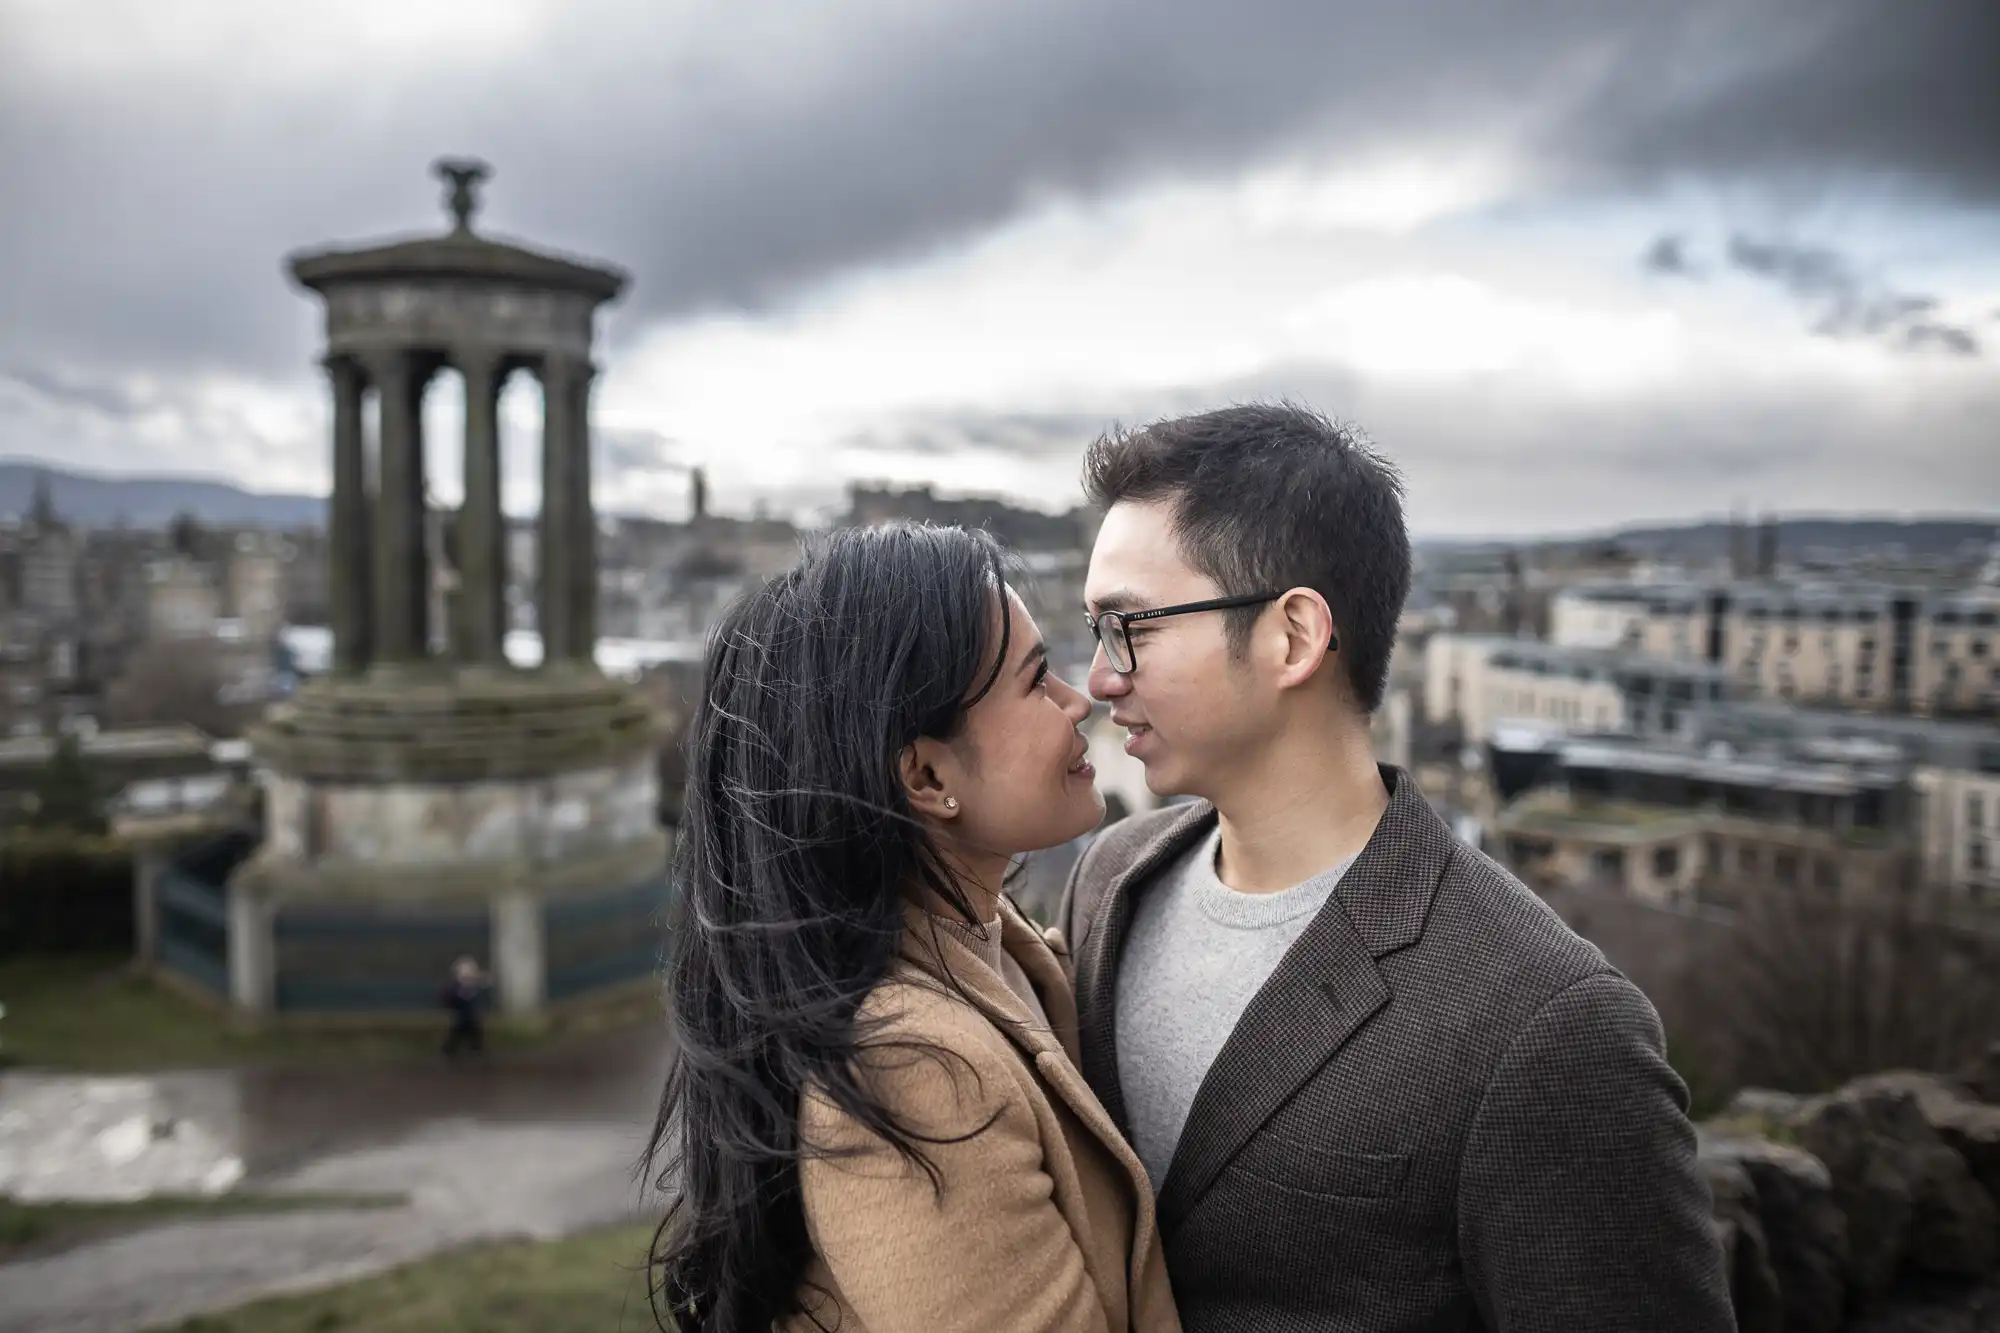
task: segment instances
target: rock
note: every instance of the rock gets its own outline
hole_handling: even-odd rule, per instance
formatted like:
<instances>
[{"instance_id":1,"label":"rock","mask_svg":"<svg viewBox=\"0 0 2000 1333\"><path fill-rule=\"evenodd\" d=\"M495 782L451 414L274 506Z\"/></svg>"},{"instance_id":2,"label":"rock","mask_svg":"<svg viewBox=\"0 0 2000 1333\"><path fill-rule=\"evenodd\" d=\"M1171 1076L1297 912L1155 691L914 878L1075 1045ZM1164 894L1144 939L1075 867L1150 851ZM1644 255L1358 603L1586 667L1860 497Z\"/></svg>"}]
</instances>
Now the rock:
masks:
<instances>
[{"instance_id":1,"label":"rock","mask_svg":"<svg viewBox=\"0 0 2000 1333\"><path fill-rule=\"evenodd\" d=\"M1835 1201L1830 1174L1822 1163L1799 1149L1757 1138L1720 1138L1703 1135L1700 1152L1703 1168L1718 1199L1725 1220L1737 1226L1737 1258L1744 1257L1744 1237L1749 1233L1732 1207L1739 1199L1731 1166L1738 1167L1754 1189L1758 1218L1782 1311L1782 1322L1770 1325L1792 1333L1837 1333L1842 1326L1848 1253L1846 1218ZM1743 1266L1732 1267L1733 1292L1752 1296L1751 1314L1762 1312L1751 1292L1733 1285ZM1746 1333L1756 1327L1741 1312L1738 1323ZM1760 1284L1754 1272L1747 1278L1752 1287Z\"/></svg>"},{"instance_id":2,"label":"rock","mask_svg":"<svg viewBox=\"0 0 2000 1333\"><path fill-rule=\"evenodd\" d=\"M1969 1063L1960 1073L1960 1079L1974 1099L1989 1104L2000 1104L2000 1042L1995 1042L1987 1048L1983 1055Z\"/></svg>"},{"instance_id":3,"label":"rock","mask_svg":"<svg viewBox=\"0 0 2000 1333\"><path fill-rule=\"evenodd\" d=\"M1741 1160L1716 1153L1705 1143L1698 1159L1713 1199L1713 1222L1724 1256L1739 1333L1782 1333L1786 1327L1783 1298L1760 1213L1758 1197L1750 1175Z\"/></svg>"},{"instance_id":4,"label":"rock","mask_svg":"<svg viewBox=\"0 0 2000 1333\"><path fill-rule=\"evenodd\" d=\"M1814 1099L1806 1096L1769 1089L1752 1087L1742 1089L1736 1093L1723 1113L1725 1118L1745 1118L1765 1121L1774 1125L1786 1124L1807 1108Z\"/></svg>"},{"instance_id":5,"label":"rock","mask_svg":"<svg viewBox=\"0 0 2000 1333\"><path fill-rule=\"evenodd\" d=\"M1849 1333L2000 1333L2000 1283L1974 1285L1962 1283L1929 1283L1930 1289L1901 1292L1884 1306L1849 1325Z\"/></svg>"},{"instance_id":6,"label":"rock","mask_svg":"<svg viewBox=\"0 0 2000 1333\"><path fill-rule=\"evenodd\" d=\"M1852 1303L1862 1307L1887 1295L1901 1271L1923 1166L1905 1140L1930 1132L1911 1098L1883 1096L1859 1097L1837 1095L1816 1099L1793 1123L1801 1145L1821 1161L1831 1176L1834 1198L1846 1218L1849 1248L1847 1280Z\"/></svg>"},{"instance_id":7,"label":"rock","mask_svg":"<svg viewBox=\"0 0 2000 1333\"><path fill-rule=\"evenodd\" d=\"M1947 1146L1925 1115L1917 1095L1907 1087L1859 1084L1811 1102L1792 1121L1801 1144L1824 1163L1832 1178L1834 1194L1848 1222L1850 1295L1861 1306L1889 1294L1905 1266L1923 1272L1971 1277L1990 1271L2000 1253L2000 1211L1971 1175L1964 1158Z\"/></svg>"},{"instance_id":8,"label":"rock","mask_svg":"<svg viewBox=\"0 0 2000 1333\"><path fill-rule=\"evenodd\" d=\"M1860 1089L1909 1092L1941 1140L1963 1158L1972 1175L2000 1205L2000 1106L1975 1100L1958 1081L1919 1071L1898 1070L1870 1076L1851 1086Z\"/></svg>"}]
</instances>

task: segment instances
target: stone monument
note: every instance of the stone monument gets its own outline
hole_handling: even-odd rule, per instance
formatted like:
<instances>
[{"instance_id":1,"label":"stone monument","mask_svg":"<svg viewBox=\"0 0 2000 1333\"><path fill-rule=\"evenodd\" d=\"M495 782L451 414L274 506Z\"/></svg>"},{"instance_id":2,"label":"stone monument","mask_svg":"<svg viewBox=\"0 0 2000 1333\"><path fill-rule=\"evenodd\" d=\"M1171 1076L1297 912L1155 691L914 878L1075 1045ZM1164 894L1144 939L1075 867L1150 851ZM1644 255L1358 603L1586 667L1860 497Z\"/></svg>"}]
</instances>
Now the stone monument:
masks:
<instances>
[{"instance_id":1,"label":"stone monument","mask_svg":"<svg viewBox=\"0 0 2000 1333\"><path fill-rule=\"evenodd\" d=\"M664 893L669 840L656 822L658 719L634 691L605 677L595 665L597 575L589 418L594 313L626 285L622 272L487 237L473 227L484 163L440 161L453 227L441 235L293 255L290 274L325 303L333 467L328 533L333 669L272 710L251 736L266 792L263 843L227 877L228 989L237 1008L260 1013L428 1010L455 956L472 955L493 972L501 1011L522 1016L607 986L648 979L659 956L656 915ZM514 373L532 375L543 394L535 613L544 649L539 666L518 669L505 658L507 547L500 497L499 394ZM439 544L428 536L422 397L445 368L458 371L465 387L464 502L454 521L454 591L448 600L431 595Z\"/></svg>"}]
</instances>

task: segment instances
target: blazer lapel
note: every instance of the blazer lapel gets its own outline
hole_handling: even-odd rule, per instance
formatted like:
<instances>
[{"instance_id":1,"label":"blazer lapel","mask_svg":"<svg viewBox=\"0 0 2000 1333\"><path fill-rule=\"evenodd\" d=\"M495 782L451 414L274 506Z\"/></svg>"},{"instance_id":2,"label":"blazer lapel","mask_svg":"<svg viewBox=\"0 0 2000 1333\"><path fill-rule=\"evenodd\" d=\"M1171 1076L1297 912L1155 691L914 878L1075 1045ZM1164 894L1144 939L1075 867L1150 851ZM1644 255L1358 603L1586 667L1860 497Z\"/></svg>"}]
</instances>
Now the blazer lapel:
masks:
<instances>
[{"instance_id":1,"label":"blazer lapel","mask_svg":"<svg viewBox=\"0 0 2000 1333\"><path fill-rule=\"evenodd\" d=\"M1230 1160L1284 1102L1335 1054L1392 995L1375 961L1420 939L1432 897L1451 853L1450 835L1407 775L1386 766L1381 771L1391 799L1372 837L1343 877L1333 897L1294 944L1251 1003L1212 1064L1197 1093L1159 1198L1160 1226L1169 1230L1185 1218Z\"/></svg>"},{"instance_id":2,"label":"blazer lapel","mask_svg":"<svg viewBox=\"0 0 2000 1333\"><path fill-rule=\"evenodd\" d=\"M1112 881L1099 903L1084 940L1070 943L1075 952L1076 1002L1080 1017L1079 1040L1082 1072L1122 1134L1130 1132L1119 1080L1115 1047L1115 989L1119 958L1130 923L1134 896L1151 877L1206 834L1217 819L1212 805L1195 801L1183 816L1167 826L1145 853Z\"/></svg>"}]
</instances>

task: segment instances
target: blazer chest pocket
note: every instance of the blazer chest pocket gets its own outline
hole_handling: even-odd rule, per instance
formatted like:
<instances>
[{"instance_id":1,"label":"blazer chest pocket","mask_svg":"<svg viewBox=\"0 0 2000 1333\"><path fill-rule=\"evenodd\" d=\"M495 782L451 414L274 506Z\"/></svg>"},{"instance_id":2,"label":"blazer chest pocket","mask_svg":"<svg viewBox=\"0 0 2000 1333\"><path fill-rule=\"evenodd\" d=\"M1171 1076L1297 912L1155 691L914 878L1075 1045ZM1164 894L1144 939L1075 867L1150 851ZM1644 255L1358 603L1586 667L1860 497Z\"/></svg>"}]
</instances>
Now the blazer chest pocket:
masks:
<instances>
[{"instance_id":1,"label":"blazer chest pocket","mask_svg":"<svg viewBox=\"0 0 2000 1333\"><path fill-rule=\"evenodd\" d=\"M1266 1133L1257 1134L1233 1162L1232 1169L1286 1189L1319 1196L1349 1198L1385 1198L1399 1194L1411 1166L1411 1154L1350 1152L1305 1147Z\"/></svg>"}]
</instances>

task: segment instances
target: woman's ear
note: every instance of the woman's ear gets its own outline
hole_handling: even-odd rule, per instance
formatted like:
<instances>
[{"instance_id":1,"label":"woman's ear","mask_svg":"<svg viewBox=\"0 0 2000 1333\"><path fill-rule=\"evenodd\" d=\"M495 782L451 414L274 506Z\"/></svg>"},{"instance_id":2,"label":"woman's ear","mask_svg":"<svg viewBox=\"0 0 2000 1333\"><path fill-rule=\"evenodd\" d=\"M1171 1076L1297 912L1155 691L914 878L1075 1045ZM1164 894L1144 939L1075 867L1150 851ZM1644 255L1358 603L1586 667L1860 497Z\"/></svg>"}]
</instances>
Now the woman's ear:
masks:
<instances>
[{"instance_id":1,"label":"woman's ear","mask_svg":"<svg viewBox=\"0 0 2000 1333\"><path fill-rule=\"evenodd\" d=\"M949 792L939 770L950 771L949 751L944 743L929 737L922 737L901 751L898 762L899 776L913 813L942 821L955 819L960 803Z\"/></svg>"}]
</instances>

